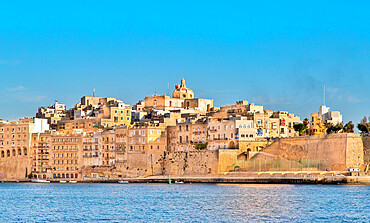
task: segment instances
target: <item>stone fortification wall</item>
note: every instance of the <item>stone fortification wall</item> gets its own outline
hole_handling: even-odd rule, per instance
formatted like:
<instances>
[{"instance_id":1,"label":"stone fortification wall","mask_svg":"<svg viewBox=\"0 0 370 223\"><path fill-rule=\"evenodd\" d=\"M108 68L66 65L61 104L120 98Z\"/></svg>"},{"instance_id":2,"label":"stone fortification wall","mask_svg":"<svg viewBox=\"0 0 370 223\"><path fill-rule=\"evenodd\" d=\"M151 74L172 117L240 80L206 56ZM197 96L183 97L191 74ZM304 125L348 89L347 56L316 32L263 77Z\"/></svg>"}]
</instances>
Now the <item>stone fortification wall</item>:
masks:
<instances>
[{"instance_id":1,"label":"stone fortification wall","mask_svg":"<svg viewBox=\"0 0 370 223\"><path fill-rule=\"evenodd\" d=\"M333 135L312 136L289 138L283 138L267 147L251 158L248 162L248 169L252 171L267 170L290 170L294 171L301 170L314 170L343 171L347 168L352 167L359 167L363 162L363 148L361 136L358 134L331 134Z\"/></svg>"},{"instance_id":2,"label":"stone fortification wall","mask_svg":"<svg viewBox=\"0 0 370 223\"><path fill-rule=\"evenodd\" d=\"M27 176L25 176L31 172L31 171L27 164L28 164L28 158L26 157L14 157L10 158L6 158L0 159L0 179L23 179L27 178Z\"/></svg>"},{"instance_id":3,"label":"stone fortification wall","mask_svg":"<svg viewBox=\"0 0 370 223\"><path fill-rule=\"evenodd\" d=\"M368 136L362 138L363 142L364 150L364 163L366 166L366 170L369 171L370 171L370 137Z\"/></svg>"},{"instance_id":4,"label":"stone fortification wall","mask_svg":"<svg viewBox=\"0 0 370 223\"><path fill-rule=\"evenodd\" d=\"M94 175L100 177L138 177L153 176L170 175L175 176L218 175L218 151L191 151L189 152L165 152L153 154L137 153L133 153L127 154L127 161L116 163L115 167L84 167L82 173L83 176L92 178Z\"/></svg>"},{"instance_id":5,"label":"stone fortification wall","mask_svg":"<svg viewBox=\"0 0 370 223\"><path fill-rule=\"evenodd\" d=\"M192 176L201 175L218 175L218 151L210 151L206 150L204 151L177 152L168 152L164 158L164 174L167 175L179 176L194 175Z\"/></svg>"},{"instance_id":6,"label":"stone fortification wall","mask_svg":"<svg viewBox=\"0 0 370 223\"><path fill-rule=\"evenodd\" d=\"M130 176L145 176L158 175L162 175L163 171L163 163L162 159L164 152L160 153L147 154L139 153L132 153L127 155L127 162L124 163L121 168L118 165L118 169L122 170L123 175Z\"/></svg>"},{"instance_id":7,"label":"stone fortification wall","mask_svg":"<svg viewBox=\"0 0 370 223\"><path fill-rule=\"evenodd\" d=\"M219 158L218 169L219 173L231 171L233 171L235 166L239 165L238 164L237 158L241 151L236 149L220 149L219 152Z\"/></svg>"}]
</instances>

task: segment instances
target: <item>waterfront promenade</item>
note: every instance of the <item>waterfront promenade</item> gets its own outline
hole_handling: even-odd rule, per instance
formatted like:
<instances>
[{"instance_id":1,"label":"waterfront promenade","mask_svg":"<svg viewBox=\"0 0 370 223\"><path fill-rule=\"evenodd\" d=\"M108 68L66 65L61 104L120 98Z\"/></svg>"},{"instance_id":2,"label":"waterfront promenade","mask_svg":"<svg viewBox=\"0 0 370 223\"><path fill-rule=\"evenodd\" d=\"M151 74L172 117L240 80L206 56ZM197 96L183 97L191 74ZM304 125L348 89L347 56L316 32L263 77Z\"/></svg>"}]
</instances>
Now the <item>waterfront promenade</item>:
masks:
<instances>
[{"instance_id":1,"label":"waterfront promenade","mask_svg":"<svg viewBox=\"0 0 370 223\"><path fill-rule=\"evenodd\" d=\"M78 183L116 183L119 181L127 181L131 183L168 183L170 178L172 183L176 182L193 183L228 183L259 184L263 183L270 184L370 184L370 176L345 176L337 172L245 172L243 173L227 173L214 176L150 176L144 177L122 178L85 178L77 180ZM0 181L4 183L9 182L15 182L19 183L32 181L28 179L0 179ZM63 179L47 179L54 183L58 183Z\"/></svg>"}]
</instances>

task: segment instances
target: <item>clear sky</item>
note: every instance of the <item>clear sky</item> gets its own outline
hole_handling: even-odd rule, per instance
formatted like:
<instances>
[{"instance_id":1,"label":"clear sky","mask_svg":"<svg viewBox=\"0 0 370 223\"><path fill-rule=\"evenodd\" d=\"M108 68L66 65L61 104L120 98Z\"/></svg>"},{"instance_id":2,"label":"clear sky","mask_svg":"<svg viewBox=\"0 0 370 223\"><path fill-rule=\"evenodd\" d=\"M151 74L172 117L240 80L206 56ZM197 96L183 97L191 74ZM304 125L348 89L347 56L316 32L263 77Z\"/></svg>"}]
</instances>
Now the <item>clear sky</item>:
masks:
<instances>
[{"instance_id":1,"label":"clear sky","mask_svg":"<svg viewBox=\"0 0 370 223\"><path fill-rule=\"evenodd\" d=\"M365 115L370 116L370 4L366 1L308 1L304 4L297 1L175 1L101 1L22 2L18 1L14 3L2 3L0 9L0 118L12 120L25 116L34 116L39 106L48 106L56 99L70 107L77 103L82 96L91 95L93 86L98 96L116 97L131 105L150 94L166 94L168 82L171 92L183 76L186 80L187 86L194 90L196 97L213 98L216 106L233 103L237 100L245 100L263 105L268 109L288 111L304 118L317 111L322 102L322 87L326 85L326 104L334 110L342 111L344 122L352 120L356 123Z\"/></svg>"}]
</instances>

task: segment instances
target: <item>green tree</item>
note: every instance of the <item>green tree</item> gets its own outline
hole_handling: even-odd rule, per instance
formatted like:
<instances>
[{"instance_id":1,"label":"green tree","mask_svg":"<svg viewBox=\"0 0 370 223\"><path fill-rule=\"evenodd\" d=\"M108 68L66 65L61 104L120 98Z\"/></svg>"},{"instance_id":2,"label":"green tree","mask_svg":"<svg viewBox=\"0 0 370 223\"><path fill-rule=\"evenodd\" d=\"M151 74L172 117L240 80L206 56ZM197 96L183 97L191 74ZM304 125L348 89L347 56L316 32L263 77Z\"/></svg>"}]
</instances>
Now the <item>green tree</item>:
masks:
<instances>
[{"instance_id":1,"label":"green tree","mask_svg":"<svg viewBox=\"0 0 370 223\"><path fill-rule=\"evenodd\" d=\"M370 128L369 127L369 123L358 123L357 128L363 133L369 133Z\"/></svg>"},{"instance_id":2,"label":"green tree","mask_svg":"<svg viewBox=\"0 0 370 223\"><path fill-rule=\"evenodd\" d=\"M352 121L350 121L346 124L345 125L343 129L343 131L349 133L353 133L354 131L354 123L353 125Z\"/></svg>"},{"instance_id":3,"label":"green tree","mask_svg":"<svg viewBox=\"0 0 370 223\"><path fill-rule=\"evenodd\" d=\"M342 129L343 131L343 125L340 123L339 123L335 125L331 124L333 123L327 123L329 124L325 126L327 126L327 134L335 133L339 133Z\"/></svg>"},{"instance_id":4,"label":"green tree","mask_svg":"<svg viewBox=\"0 0 370 223\"><path fill-rule=\"evenodd\" d=\"M303 123L306 127L307 128L309 124L309 122L310 122L308 118L305 118L303 121Z\"/></svg>"},{"instance_id":5,"label":"green tree","mask_svg":"<svg viewBox=\"0 0 370 223\"><path fill-rule=\"evenodd\" d=\"M303 131L307 129L307 126L303 123L296 123L298 124L294 124L293 127L296 132L299 132L299 135L302 136L303 132Z\"/></svg>"}]
</instances>

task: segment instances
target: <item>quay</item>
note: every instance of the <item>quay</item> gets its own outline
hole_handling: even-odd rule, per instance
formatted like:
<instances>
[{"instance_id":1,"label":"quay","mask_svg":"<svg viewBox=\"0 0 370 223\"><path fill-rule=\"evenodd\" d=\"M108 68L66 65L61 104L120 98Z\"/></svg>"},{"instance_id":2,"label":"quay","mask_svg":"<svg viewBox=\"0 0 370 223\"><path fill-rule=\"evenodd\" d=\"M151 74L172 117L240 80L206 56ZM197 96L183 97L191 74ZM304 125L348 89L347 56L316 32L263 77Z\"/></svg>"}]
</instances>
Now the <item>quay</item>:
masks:
<instances>
[{"instance_id":1,"label":"quay","mask_svg":"<svg viewBox=\"0 0 370 223\"><path fill-rule=\"evenodd\" d=\"M171 176L170 178L172 182L179 181L186 183L209 183L238 184L359 184L370 185L370 176L345 176L341 174L328 173L324 174L299 172L294 174L293 173L261 172L257 172L255 173L233 174L227 174L229 173L213 176ZM168 183L169 179L168 176L148 176L144 177L122 178L89 178L75 179L79 183L118 183L118 181L127 181L130 183ZM0 179L0 183L28 183L32 181L29 179ZM62 179L47 179L52 183L59 183Z\"/></svg>"}]
</instances>

